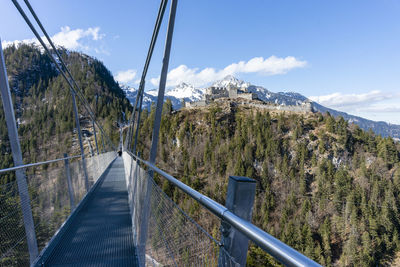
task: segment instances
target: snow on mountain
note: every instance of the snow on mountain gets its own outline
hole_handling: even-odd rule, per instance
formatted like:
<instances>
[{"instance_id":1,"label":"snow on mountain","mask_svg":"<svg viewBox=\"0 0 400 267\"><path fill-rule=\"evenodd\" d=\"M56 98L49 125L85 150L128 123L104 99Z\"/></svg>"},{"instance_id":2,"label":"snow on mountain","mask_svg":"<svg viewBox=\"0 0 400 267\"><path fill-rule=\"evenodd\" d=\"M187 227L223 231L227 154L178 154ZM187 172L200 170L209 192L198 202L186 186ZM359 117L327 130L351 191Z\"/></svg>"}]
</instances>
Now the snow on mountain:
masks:
<instances>
[{"instance_id":1,"label":"snow on mountain","mask_svg":"<svg viewBox=\"0 0 400 267\"><path fill-rule=\"evenodd\" d=\"M186 83L182 83L177 86L173 88L166 91L165 94L165 98L171 100L172 104L175 109L181 108L182 100L189 102L197 101L201 100L205 92L205 88L196 88L192 85ZM148 98L150 100L156 102L158 94L158 89L153 89L144 92L144 98ZM127 95L130 101L134 103L137 94L137 90L133 88L129 89L124 89L126 86L122 88L126 93L130 90L135 93L130 93L131 98ZM148 108L149 108L152 102L150 101L147 106L143 105ZM147 102L143 101L145 105L145 103Z\"/></svg>"},{"instance_id":2,"label":"snow on mountain","mask_svg":"<svg viewBox=\"0 0 400 267\"><path fill-rule=\"evenodd\" d=\"M241 88L246 88L250 86L251 84L238 79L231 75L229 75L227 76L221 80L219 80L213 83L212 86L217 87L227 87L228 85L232 85Z\"/></svg>"},{"instance_id":3,"label":"snow on mountain","mask_svg":"<svg viewBox=\"0 0 400 267\"><path fill-rule=\"evenodd\" d=\"M121 86L121 89L125 92L126 96L133 106L135 103L136 99L138 91L138 90L132 87L126 86L122 85L124 86ZM143 98L143 102L142 106L146 108L148 108L150 107L152 102L156 102L157 100L157 96L154 96L145 92L144 93Z\"/></svg>"},{"instance_id":4,"label":"snow on mountain","mask_svg":"<svg viewBox=\"0 0 400 267\"><path fill-rule=\"evenodd\" d=\"M180 99L185 99L185 101L197 101L201 99L205 92L205 90L203 89L196 88L192 85L186 83L182 83L180 84L174 88L166 92L166 96L169 96L174 97Z\"/></svg>"},{"instance_id":5,"label":"snow on mountain","mask_svg":"<svg viewBox=\"0 0 400 267\"><path fill-rule=\"evenodd\" d=\"M155 97L157 97L158 93L159 92L155 89L153 89L146 92L146 93Z\"/></svg>"},{"instance_id":6,"label":"snow on mountain","mask_svg":"<svg viewBox=\"0 0 400 267\"><path fill-rule=\"evenodd\" d=\"M273 103L280 105L302 105L305 101L310 101L307 97L295 92L282 92L274 93L263 87L250 84L249 82L245 82L230 75L222 79L213 83L212 86L219 87L228 87L228 85L232 85L244 89L252 93L256 93L260 100ZM400 125L394 125L383 122L377 122L352 115L325 107L315 102L311 102L314 110L324 113L327 112L336 117L341 116L350 122L348 123L355 123L365 130L372 129L376 134L380 134L383 136L390 136L400 138ZM171 100L174 109L180 109L182 101L191 102L201 100L207 88L198 88L186 83L182 83L177 86L166 91L165 98ZM150 108L152 102L156 102L157 100L158 90L151 90L144 93L143 107ZM131 87L123 86L122 88L126 94L131 103L135 103L137 93L137 89Z\"/></svg>"}]
</instances>

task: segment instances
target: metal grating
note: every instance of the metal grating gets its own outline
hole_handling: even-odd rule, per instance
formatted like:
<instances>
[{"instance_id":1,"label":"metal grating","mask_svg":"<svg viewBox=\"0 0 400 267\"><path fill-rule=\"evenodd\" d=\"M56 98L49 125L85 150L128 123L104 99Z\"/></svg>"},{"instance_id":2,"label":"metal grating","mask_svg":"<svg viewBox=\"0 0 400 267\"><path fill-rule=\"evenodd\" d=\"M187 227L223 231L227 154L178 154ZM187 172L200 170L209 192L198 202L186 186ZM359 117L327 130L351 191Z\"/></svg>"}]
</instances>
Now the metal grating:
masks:
<instances>
[{"instance_id":1,"label":"metal grating","mask_svg":"<svg viewBox=\"0 0 400 267\"><path fill-rule=\"evenodd\" d=\"M132 234L132 228L129 210L128 199L124 174L124 166L121 158L117 158L105 172L105 174L96 189L82 208L74 218L57 245L43 264L47 266L137 266L136 254Z\"/></svg>"}]
</instances>

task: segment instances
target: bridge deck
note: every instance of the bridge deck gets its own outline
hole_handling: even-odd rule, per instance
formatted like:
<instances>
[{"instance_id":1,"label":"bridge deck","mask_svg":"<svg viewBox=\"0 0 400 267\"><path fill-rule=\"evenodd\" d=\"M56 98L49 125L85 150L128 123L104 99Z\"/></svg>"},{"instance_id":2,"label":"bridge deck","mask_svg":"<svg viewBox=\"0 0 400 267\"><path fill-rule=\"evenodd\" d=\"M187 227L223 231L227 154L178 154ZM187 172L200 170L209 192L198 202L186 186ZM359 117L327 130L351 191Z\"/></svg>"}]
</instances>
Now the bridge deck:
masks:
<instances>
[{"instance_id":1,"label":"bridge deck","mask_svg":"<svg viewBox=\"0 0 400 267\"><path fill-rule=\"evenodd\" d=\"M124 174L124 167L122 159L118 157L105 172L97 188L93 191L91 196L75 217L63 235L60 241L45 262L45 266L137 266L137 260L133 240L126 185Z\"/></svg>"}]
</instances>

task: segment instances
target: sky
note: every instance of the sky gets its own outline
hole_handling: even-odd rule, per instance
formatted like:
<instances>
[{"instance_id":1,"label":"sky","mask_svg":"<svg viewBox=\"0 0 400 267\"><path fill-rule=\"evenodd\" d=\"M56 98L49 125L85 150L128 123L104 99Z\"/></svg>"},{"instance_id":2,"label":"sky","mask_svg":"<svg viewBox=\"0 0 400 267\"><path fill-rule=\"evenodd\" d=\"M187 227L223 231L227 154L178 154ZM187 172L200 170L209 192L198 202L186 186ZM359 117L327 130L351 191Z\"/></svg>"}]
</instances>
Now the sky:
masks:
<instances>
[{"instance_id":1,"label":"sky","mask_svg":"<svg viewBox=\"0 0 400 267\"><path fill-rule=\"evenodd\" d=\"M201 88L229 74L253 84L262 86L274 92L291 91L300 93L325 106L366 118L400 124L400 0L342 0L328 1L306 0L285 0L281 1L265 0L219 0L187 1L179 0L171 53L167 86L171 87L185 81ZM31 4L54 41L59 45L91 55L102 61L108 67L118 82L136 87L142 72L160 1L152 0L109 1L55 0L31 0ZM0 36L3 47L13 43L32 41L34 36L10 1L0 0ZM146 90L157 88L161 67L169 10L168 6L146 81Z\"/></svg>"}]
</instances>

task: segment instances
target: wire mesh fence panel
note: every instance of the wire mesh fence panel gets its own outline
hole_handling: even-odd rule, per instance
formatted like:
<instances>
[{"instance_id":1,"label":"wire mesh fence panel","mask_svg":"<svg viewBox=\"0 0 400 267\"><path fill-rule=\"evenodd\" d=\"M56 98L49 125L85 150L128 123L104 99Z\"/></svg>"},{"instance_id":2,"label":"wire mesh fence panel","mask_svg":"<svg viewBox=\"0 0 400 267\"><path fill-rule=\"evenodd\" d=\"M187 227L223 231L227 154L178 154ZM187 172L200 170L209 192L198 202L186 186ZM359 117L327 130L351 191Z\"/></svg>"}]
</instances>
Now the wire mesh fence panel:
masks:
<instances>
[{"instance_id":1,"label":"wire mesh fence panel","mask_svg":"<svg viewBox=\"0 0 400 267\"><path fill-rule=\"evenodd\" d=\"M36 235L39 251L44 248L62 224L71 213L70 198L64 161L58 162L26 168L25 171ZM29 265L29 255L27 246L25 230L23 221L17 182L15 181L0 185L0 266L25 266ZM69 164L71 179L75 202L75 206L81 201L86 192L83 167L81 159L73 159ZM108 152L87 159L87 172L93 185L116 156L116 152Z\"/></svg>"},{"instance_id":2,"label":"wire mesh fence panel","mask_svg":"<svg viewBox=\"0 0 400 267\"><path fill-rule=\"evenodd\" d=\"M218 242L207 233L187 215L155 184L153 179L148 175L143 179L148 179L151 186L149 224L146 248L146 254L160 263L165 266L217 266L218 258Z\"/></svg>"},{"instance_id":3,"label":"wire mesh fence panel","mask_svg":"<svg viewBox=\"0 0 400 267\"><path fill-rule=\"evenodd\" d=\"M16 181L0 186L0 262L0 266L20 266L29 265L29 256L26 242L26 238L22 215L19 195Z\"/></svg>"},{"instance_id":4,"label":"wire mesh fence panel","mask_svg":"<svg viewBox=\"0 0 400 267\"><path fill-rule=\"evenodd\" d=\"M70 212L69 198L66 188L64 165L60 163L53 163L51 164L32 167L26 169L26 177L31 207L39 250L43 248L63 222ZM13 182L6 185L0 186L1 190L0 203L0 227L1 257L0 264L7 266L20 266L29 265L29 256L26 241L26 237L17 185Z\"/></svg>"},{"instance_id":5,"label":"wire mesh fence panel","mask_svg":"<svg viewBox=\"0 0 400 267\"><path fill-rule=\"evenodd\" d=\"M81 159L76 159L72 161L71 161L69 165L70 173L71 177L71 181L75 204L76 207L86 193L84 172Z\"/></svg>"},{"instance_id":6,"label":"wire mesh fence panel","mask_svg":"<svg viewBox=\"0 0 400 267\"><path fill-rule=\"evenodd\" d=\"M44 248L47 243L69 215L71 211L69 194L68 193L64 162L58 162L27 169L27 176L28 186L31 198L31 205L39 251Z\"/></svg>"},{"instance_id":7,"label":"wire mesh fence panel","mask_svg":"<svg viewBox=\"0 0 400 267\"><path fill-rule=\"evenodd\" d=\"M138 257L142 264L150 266L239 266L229 254L228 252L221 247L219 242L215 239L199 225L168 197L156 183L146 170L136 164L136 161L126 153L124 153L124 160L130 206L132 218L134 240L138 250ZM147 220L149 225L143 225Z\"/></svg>"},{"instance_id":8,"label":"wire mesh fence panel","mask_svg":"<svg viewBox=\"0 0 400 267\"><path fill-rule=\"evenodd\" d=\"M86 158L86 162L87 170L89 181L90 186L92 186L99 178L104 172L112 161L117 157L117 155L113 150L112 152L108 152L97 155L95 154L94 156Z\"/></svg>"},{"instance_id":9,"label":"wire mesh fence panel","mask_svg":"<svg viewBox=\"0 0 400 267\"><path fill-rule=\"evenodd\" d=\"M223 248L225 247L220 247L219 251L218 266L229 267L240 267L241 265L235 261L235 259Z\"/></svg>"}]
</instances>

